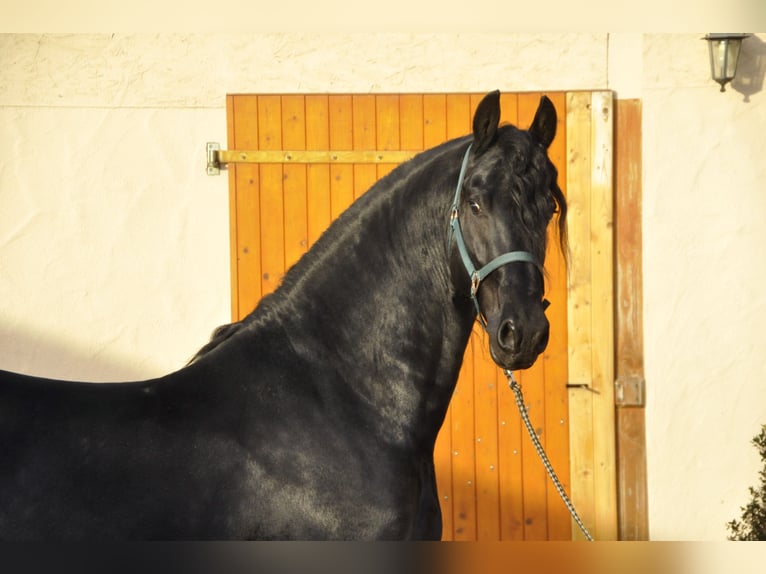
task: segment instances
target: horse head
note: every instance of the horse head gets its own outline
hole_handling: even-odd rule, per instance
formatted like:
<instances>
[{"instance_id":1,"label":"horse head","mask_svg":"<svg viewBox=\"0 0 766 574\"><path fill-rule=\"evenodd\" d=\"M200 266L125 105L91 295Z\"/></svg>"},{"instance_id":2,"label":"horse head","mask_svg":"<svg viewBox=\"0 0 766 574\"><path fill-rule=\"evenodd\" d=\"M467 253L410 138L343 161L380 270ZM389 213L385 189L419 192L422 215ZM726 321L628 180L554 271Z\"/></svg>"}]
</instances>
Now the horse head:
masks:
<instances>
[{"instance_id":1,"label":"horse head","mask_svg":"<svg viewBox=\"0 0 766 574\"><path fill-rule=\"evenodd\" d=\"M463 291L467 271L470 294L480 321L487 331L493 360L504 369L522 369L530 367L547 345L550 327L544 312L549 303L543 299L545 283L543 264L546 252L547 230L554 213L558 212L559 236L565 254L565 228L566 202L557 184L557 170L546 153L555 135L557 118L553 104L543 95L530 129L524 131L510 125L500 125L499 91L487 95L478 106L473 122L473 141L466 153L453 205L450 237L453 269L462 267L466 271L457 271Z\"/></svg>"}]
</instances>

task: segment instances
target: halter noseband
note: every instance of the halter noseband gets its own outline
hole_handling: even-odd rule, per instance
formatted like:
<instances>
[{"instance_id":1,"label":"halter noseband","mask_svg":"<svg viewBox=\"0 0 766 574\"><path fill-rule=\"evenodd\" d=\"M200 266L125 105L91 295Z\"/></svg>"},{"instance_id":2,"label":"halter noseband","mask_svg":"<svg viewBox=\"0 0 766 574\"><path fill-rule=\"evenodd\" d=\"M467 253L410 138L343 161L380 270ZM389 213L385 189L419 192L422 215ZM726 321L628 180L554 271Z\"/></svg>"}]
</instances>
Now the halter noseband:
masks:
<instances>
[{"instance_id":1,"label":"halter noseband","mask_svg":"<svg viewBox=\"0 0 766 574\"><path fill-rule=\"evenodd\" d=\"M498 256L477 270L467 250L459 221L459 211L458 207L461 195L463 182L472 144L469 144L464 156L461 167L453 203L451 207L450 224L448 246L451 246L454 236L464 267L471 280L471 288L470 295L476 309L479 320L486 331L487 325L480 309L477 295L479 287L482 281L495 270L504 265L515 262L526 262L531 263L540 270L540 265L532 254L526 251L511 251Z\"/></svg>"}]
</instances>

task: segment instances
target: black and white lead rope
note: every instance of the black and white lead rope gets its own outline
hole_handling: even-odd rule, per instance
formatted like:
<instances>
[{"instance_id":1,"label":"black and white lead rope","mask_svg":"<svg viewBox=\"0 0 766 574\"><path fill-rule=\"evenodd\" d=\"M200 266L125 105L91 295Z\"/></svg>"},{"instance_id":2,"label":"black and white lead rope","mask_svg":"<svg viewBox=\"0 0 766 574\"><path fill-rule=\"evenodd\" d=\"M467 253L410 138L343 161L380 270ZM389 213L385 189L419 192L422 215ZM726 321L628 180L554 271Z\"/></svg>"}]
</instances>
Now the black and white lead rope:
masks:
<instances>
[{"instance_id":1,"label":"black and white lead rope","mask_svg":"<svg viewBox=\"0 0 766 574\"><path fill-rule=\"evenodd\" d=\"M521 416L525 426L538 454L539 455L546 470L561 498L569 511L573 519L579 527L588 541L594 541L575 509L573 504L566 493L553 468L530 421L526 407L524 403L521 389L514 377L512 371L506 369L503 371L507 378L510 388L514 393Z\"/></svg>"}]
</instances>

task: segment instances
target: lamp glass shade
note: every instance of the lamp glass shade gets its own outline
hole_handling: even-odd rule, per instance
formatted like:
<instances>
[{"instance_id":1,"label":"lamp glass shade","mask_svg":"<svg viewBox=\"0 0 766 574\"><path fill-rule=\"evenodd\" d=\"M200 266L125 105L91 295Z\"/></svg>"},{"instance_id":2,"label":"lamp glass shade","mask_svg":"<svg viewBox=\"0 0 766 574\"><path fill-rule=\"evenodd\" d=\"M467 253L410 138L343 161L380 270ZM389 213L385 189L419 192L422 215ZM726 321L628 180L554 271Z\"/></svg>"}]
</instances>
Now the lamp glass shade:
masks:
<instances>
[{"instance_id":1,"label":"lamp glass shade","mask_svg":"<svg viewBox=\"0 0 766 574\"><path fill-rule=\"evenodd\" d=\"M735 77L742 39L743 40L748 34L710 34L705 37L709 44L711 71L712 78L721 85L721 91L724 91L724 86Z\"/></svg>"}]
</instances>

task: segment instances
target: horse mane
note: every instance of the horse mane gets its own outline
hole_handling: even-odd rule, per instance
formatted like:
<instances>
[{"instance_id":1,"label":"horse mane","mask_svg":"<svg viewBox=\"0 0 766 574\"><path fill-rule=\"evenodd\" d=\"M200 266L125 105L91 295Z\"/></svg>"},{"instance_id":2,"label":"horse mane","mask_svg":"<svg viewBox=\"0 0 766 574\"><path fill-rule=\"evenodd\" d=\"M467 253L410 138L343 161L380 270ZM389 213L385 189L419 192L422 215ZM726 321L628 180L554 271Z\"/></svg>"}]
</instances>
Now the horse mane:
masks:
<instances>
[{"instance_id":1,"label":"horse mane","mask_svg":"<svg viewBox=\"0 0 766 574\"><path fill-rule=\"evenodd\" d=\"M534 230L540 228L541 219L549 219L551 212L551 199L554 205L553 216L556 221L555 228L560 249L566 267L569 260L569 249L566 225L567 205L565 196L558 184L558 170L550 160L547 151L543 154L531 154L529 148L540 144L533 139L519 138L519 134L529 134L527 130L522 130L509 123L503 123L498 130L498 138L504 140L503 146L513 165L513 170L519 180L524 182L514 192L518 208L527 216L521 221L529 233L534 234ZM551 195L537 193L530 197L522 197L522 190L538 189L535 183L545 179L549 178L547 188ZM546 237L538 237L540 244L546 245Z\"/></svg>"}]
</instances>

